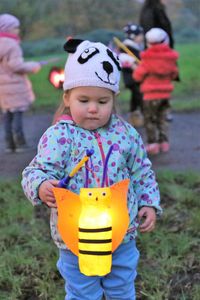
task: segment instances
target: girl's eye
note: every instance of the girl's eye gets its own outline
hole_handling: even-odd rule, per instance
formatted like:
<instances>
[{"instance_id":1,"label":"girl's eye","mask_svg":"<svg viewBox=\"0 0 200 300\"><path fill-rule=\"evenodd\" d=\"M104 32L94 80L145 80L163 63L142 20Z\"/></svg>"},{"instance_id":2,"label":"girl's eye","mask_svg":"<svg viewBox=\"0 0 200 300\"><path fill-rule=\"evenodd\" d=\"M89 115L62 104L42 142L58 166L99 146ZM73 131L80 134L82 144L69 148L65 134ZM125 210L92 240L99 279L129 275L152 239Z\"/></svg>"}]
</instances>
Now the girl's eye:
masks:
<instances>
[{"instance_id":1,"label":"girl's eye","mask_svg":"<svg viewBox=\"0 0 200 300\"><path fill-rule=\"evenodd\" d=\"M79 99L79 102L83 103L87 103L89 101L86 99Z\"/></svg>"},{"instance_id":2,"label":"girl's eye","mask_svg":"<svg viewBox=\"0 0 200 300\"><path fill-rule=\"evenodd\" d=\"M103 97L99 99L99 103L102 104L106 104L111 102L112 101L111 97Z\"/></svg>"},{"instance_id":3,"label":"girl's eye","mask_svg":"<svg viewBox=\"0 0 200 300\"><path fill-rule=\"evenodd\" d=\"M99 99L99 103L102 104L106 104L111 100L109 98L105 98L103 99Z\"/></svg>"}]
</instances>

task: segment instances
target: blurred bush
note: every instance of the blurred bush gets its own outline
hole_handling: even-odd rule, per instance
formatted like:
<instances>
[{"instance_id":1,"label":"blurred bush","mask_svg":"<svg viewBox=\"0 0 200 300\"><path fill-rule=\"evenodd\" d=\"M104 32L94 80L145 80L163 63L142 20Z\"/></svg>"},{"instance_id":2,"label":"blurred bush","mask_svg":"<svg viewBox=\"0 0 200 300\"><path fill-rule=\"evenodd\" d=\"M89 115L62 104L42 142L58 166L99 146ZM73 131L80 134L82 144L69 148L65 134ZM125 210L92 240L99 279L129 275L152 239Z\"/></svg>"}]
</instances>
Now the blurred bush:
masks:
<instances>
[{"instance_id":1,"label":"blurred bush","mask_svg":"<svg viewBox=\"0 0 200 300\"><path fill-rule=\"evenodd\" d=\"M65 39L63 38L47 38L49 39L44 39L33 41L28 41L22 42L22 46L24 53L25 56L27 57L40 56L58 53L63 53L63 46L65 42Z\"/></svg>"},{"instance_id":2,"label":"blurred bush","mask_svg":"<svg viewBox=\"0 0 200 300\"><path fill-rule=\"evenodd\" d=\"M63 53L63 46L66 40L65 38L47 38L49 39L44 39L33 41L28 41L22 42L22 46L24 53L25 56L28 57L39 56L53 54L59 53ZM110 41L112 41L113 37L115 36L119 38L119 39L123 39L124 37L122 32L118 31L102 29L98 29L93 31L82 34L75 36L75 38L77 38L85 40L87 39L91 41L99 41L107 45L108 45Z\"/></svg>"},{"instance_id":3,"label":"blurred bush","mask_svg":"<svg viewBox=\"0 0 200 300\"><path fill-rule=\"evenodd\" d=\"M181 29L176 33L175 34L175 41L179 43L192 43L199 42L200 40L200 31L197 29L192 28L188 27L186 27Z\"/></svg>"},{"instance_id":4,"label":"blurred bush","mask_svg":"<svg viewBox=\"0 0 200 300\"><path fill-rule=\"evenodd\" d=\"M90 40L91 41L98 41L103 43L107 45L111 42L114 36L115 36L119 38L119 39L123 39L124 37L123 32L119 31L111 30L101 29L97 29L90 32L86 32L88 33L78 35L77 37L85 40L86 39Z\"/></svg>"}]
</instances>

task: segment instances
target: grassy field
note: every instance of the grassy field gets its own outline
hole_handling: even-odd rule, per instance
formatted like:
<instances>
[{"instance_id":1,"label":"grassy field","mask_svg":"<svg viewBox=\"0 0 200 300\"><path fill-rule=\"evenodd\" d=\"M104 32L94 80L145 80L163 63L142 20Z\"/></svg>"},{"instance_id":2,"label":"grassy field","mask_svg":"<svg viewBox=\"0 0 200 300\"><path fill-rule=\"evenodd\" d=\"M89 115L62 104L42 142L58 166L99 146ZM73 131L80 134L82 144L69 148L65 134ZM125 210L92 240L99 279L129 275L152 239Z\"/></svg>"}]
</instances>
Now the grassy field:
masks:
<instances>
[{"instance_id":1,"label":"grassy field","mask_svg":"<svg viewBox=\"0 0 200 300\"><path fill-rule=\"evenodd\" d=\"M167 172L160 172L158 176L162 198L163 216L158 220L156 231L150 234L139 235L138 244L141 254L141 258L138 270L138 276L136 284L138 300L198 300L200 293L199 281L200 277L200 236L199 232L200 222L199 194L200 190L200 175L195 173L186 174ZM47 218L41 218L38 213L25 198L21 189L20 182L0 182L1 195L0 232L0 249L1 253L0 274L0 300L7 300L60 300L64 298L63 283L56 269L57 251L56 247L51 240L49 230Z\"/></svg>"},{"instance_id":2,"label":"grassy field","mask_svg":"<svg viewBox=\"0 0 200 300\"><path fill-rule=\"evenodd\" d=\"M185 110L193 110L200 109L200 97L199 93L200 87L200 74L199 70L200 66L200 58L198 54L200 49L200 44L196 43L197 44L181 44L177 45L177 50L180 55L179 64L181 82L175 82L175 89L173 94L173 98L172 105L173 109L178 111ZM62 90L56 90L48 81L48 75L50 68L54 65L61 67L63 67L66 59L66 53L60 55L60 61L56 63L47 65L43 67L41 71L36 75L31 75L30 77L32 81L34 89L37 99L34 104L33 109L55 109L61 101L62 95ZM124 88L123 82L121 82L121 93L118 100L120 108L123 112L127 112L129 108L129 91ZM41 57L39 58L35 58L35 60L43 60L47 58Z\"/></svg>"}]
</instances>

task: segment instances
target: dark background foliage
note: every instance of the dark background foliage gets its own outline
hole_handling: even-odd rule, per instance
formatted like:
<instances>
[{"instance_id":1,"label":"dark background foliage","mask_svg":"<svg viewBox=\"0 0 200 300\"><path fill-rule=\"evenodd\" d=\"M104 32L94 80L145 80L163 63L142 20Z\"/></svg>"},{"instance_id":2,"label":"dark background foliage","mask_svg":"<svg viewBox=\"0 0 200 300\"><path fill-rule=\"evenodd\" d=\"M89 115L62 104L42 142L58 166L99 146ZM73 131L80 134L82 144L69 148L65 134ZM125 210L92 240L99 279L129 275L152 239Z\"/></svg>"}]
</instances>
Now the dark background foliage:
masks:
<instances>
[{"instance_id":1,"label":"dark background foliage","mask_svg":"<svg viewBox=\"0 0 200 300\"><path fill-rule=\"evenodd\" d=\"M5 0L1 0L0 5L0 13L10 13L16 15L21 21L21 35L24 42L23 45L27 56L44 54L56 52L60 52L60 46L67 36L76 36L93 40L99 40L107 44L114 36L122 37L122 27L129 21L138 22L139 14L141 9L142 1L136 0L115 0L111 1L103 0L35 0L15 0L9 1ZM175 38L177 42L194 42L200 40L200 34L198 30L200 23L200 4L198 0L168 0L166 6L167 12L172 22Z\"/></svg>"}]
</instances>

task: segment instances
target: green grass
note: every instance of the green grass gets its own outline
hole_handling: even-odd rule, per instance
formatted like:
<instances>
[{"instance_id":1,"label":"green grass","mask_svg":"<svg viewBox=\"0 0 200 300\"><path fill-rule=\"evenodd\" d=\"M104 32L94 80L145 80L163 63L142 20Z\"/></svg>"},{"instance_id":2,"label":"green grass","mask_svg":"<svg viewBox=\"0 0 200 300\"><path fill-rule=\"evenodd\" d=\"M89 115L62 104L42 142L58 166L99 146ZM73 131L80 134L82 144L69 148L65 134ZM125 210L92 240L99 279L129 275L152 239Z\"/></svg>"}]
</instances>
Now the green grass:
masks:
<instances>
[{"instance_id":1,"label":"green grass","mask_svg":"<svg viewBox=\"0 0 200 300\"><path fill-rule=\"evenodd\" d=\"M172 300L199 299L200 253L200 217L199 199L200 183L200 175L196 173L174 173L169 171L157 173L161 194L162 204L164 212L162 217L158 220L156 229L153 233L138 235L138 245L141 255L136 286L138 300L155 300L168 299ZM49 299L59 300L64 298L63 282L56 268L58 250L51 240L47 218L47 214L43 212L39 218L37 212L24 196L19 181L0 182L0 199L1 203L0 220L0 250L1 254L0 269L0 294L2 300Z\"/></svg>"},{"instance_id":2,"label":"green grass","mask_svg":"<svg viewBox=\"0 0 200 300\"><path fill-rule=\"evenodd\" d=\"M19 182L10 182L12 183L0 182L1 197L0 230L0 251L1 255L0 270L0 295L2 300L33 299L53 299L58 300L64 298L63 283L56 269L57 250L50 238L49 226L47 220L39 219L35 218L33 209L24 196Z\"/></svg>"},{"instance_id":3,"label":"green grass","mask_svg":"<svg viewBox=\"0 0 200 300\"><path fill-rule=\"evenodd\" d=\"M183 95L182 98L176 98L174 96L172 102L171 100L172 107L174 111L193 111L200 110L200 96L195 95L191 93L192 94L185 97Z\"/></svg>"},{"instance_id":4,"label":"green grass","mask_svg":"<svg viewBox=\"0 0 200 300\"><path fill-rule=\"evenodd\" d=\"M183 44L177 45L176 49L179 53L179 55L180 55L178 64L180 72L180 77L181 81L179 84L177 81L174 93L175 97L186 97L191 96L192 93L196 94L199 92L200 88L200 76L199 72L200 64L200 57L198 54L200 50L200 43L195 43L197 44Z\"/></svg>"},{"instance_id":5,"label":"green grass","mask_svg":"<svg viewBox=\"0 0 200 300\"><path fill-rule=\"evenodd\" d=\"M141 259L139 268L138 291L138 295L143 299L153 300L168 299L198 299L199 295L199 289L198 282L200 274L200 255L199 212L200 214L199 201L200 176L194 173L182 174L175 174L171 172L163 172L158 175L158 179L160 187L162 203L164 213L162 217L158 222L156 230L153 233L139 236L139 247L141 251Z\"/></svg>"},{"instance_id":6,"label":"green grass","mask_svg":"<svg viewBox=\"0 0 200 300\"><path fill-rule=\"evenodd\" d=\"M173 110L179 111L183 111L194 110L200 109L200 98L199 94L200 86L200 57L198 54L200 50L200 43L194 44L181 44L177 45L176 50L180 53L180 58L178 63L180 74L181 82L175 82L175 88L172 97L172 101L171 101ZM52 63L43 67L41 71L35 75L30 76L36 96L36 100L33 106L33 110L46 109L55 109L59 104L62 98L62 90L56 90L48 81L48 75L50 68L54 65L61 67L63 67L65 63L66 57L66 53L55 56L60 57L60 61L56 63ZM120 108L123 112L127 112L129 109L129 91L125 88L121 79L121 93L118 100ZM49 57L38 57L34 60L43 60Z\"/></svg>"},{"instance_id":7,"label":"green grass","mask_svg":"<svg viewBox=\"0 0 200 300\"><path fill-rule=\"evenodd\" d=\"M174 110L181 111L185 110L183 111L200 110L200 96L199 92L200 88L200 75L199 71L200 65L200 57L198 54L200 50L200 43L194 44L186 44L188 45L183 44L177 45L177 50L180 55L179 61L178 63L180 72L180 76L181 82L175 82L175 89L173 93L173 97L172 106Z\"/></svg>"},{"instance_id":8,"label":"green grass","mask_svg":"<svg viewBox=\"0 0 200 300\"><path fill-rule=\"evenodd\" d=\"M48 80L48 78L49 72L52 67L52 66L63 67L65 63L66 57L65 53L64 55L57 55L55 56L61 59L57 62L51 63L43 66L39 73L33 75L29 75L32 82L34 92L36 96L36 100L33 105L33 110L40 110L38 109L47 110L51 110L56 108L59 104L62 98L63 93L62 89L58 90L53 87ZM36 61L45 60L49 58L49 56L47 57L38 57L34 59Z\"/></svg>"}]
</instances>

